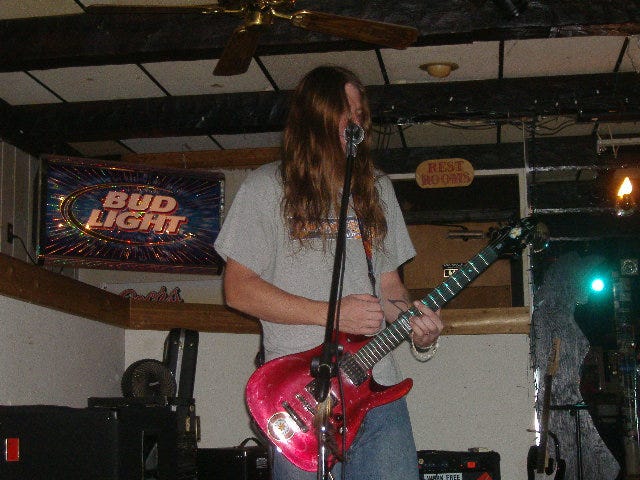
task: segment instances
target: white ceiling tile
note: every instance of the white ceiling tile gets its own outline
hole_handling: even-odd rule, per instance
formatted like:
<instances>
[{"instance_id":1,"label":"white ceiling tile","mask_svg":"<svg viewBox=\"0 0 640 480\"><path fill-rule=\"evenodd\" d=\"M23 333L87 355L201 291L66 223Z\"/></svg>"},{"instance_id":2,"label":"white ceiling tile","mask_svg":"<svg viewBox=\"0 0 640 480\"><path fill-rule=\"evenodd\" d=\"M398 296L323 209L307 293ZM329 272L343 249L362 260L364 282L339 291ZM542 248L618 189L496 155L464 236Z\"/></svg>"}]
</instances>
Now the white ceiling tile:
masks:
<instances>
[{"instance_id":1,"label":"white ceiling tile","mask_svg":"<svg viewBox=\"0 0 640 480\"><path fill-rule=\"evenodd\" d=\"M69 143L70 146L85 156L91 157L113 155L125 155L131 153L131 151L115 141L105 141L103 142L79 142Z\"/></svg>"},{"instance_id":2,"label":"white ceiling tile","mask_svg":"<svg viewBox=\"0 0 640 480\"><path fill-rule=\"evenodd\" d=\"M70 102L79 101L88 101L159 97L165 95L143 71L135 65L107 65L101 66L74 67L45 70L36 70L29 72L41 81L65 100Z\"/></svg>"},{"instance_id":3,"label":"white ceiling tile","mask_svg":"<svg viewBox=\"0 0 640 480\"><path fill-rule=\"evenodd\" d=\"M617 60L624 40L622 36L613 36L599 37L590 36L586 37L576 37L506 41L504 49L504 77L554 76L613 72Z\"/></svg>"},{"instance_id":4,"label":"white ceiling tile","mask_svg":"<svg viewBox=\"0 0 640 480\"><path fill-rule=\"evenodd\" d=\"M6 72L0 74L0 97L8 103L12 105L42 104L47 103L58 103L62 101L24 72Z\"/></svg>"},{"instance_id":5,"label":"white ceiling tile","mask_svg":"<svg viewBox=\"0 0 640 480\"><path fill-rule=\"evenodd\" d=\"M57 0L53 1L33 0L2 0L0 3L0 19L10 19L64 15L82 13L81 7L73 0Z\"/></svg>"},{"instance_id":6,"label":"white ceiling tile","mask_svg":"<svg viewBox=\"0 0 640 480\"><path fill-rule=\"evenodd\" d=\"M348 51L344 52L332 52L266 56L260 58L279 88L285 90L293 89L304 75L314 68L323 65L335 65L347 68L355 72L365 85L376 85L383 84L384 80L374 51Z\"/></svg>"},{"instance_id":7,"label":"white ceiling tile","mask_svg":"<svg viewBox=\"0 0 640 480\"><path fill-rule=\"evenodd\" d=\"M621 64L620 70L626 72L633 72L640 73L640 35L629 36L629 43Z\"/></svg>"},{"instance_id":8,"label":"white ceiling tile","mask_svg":"<svg viewBox=\"0 0 640 480\"><path fill-rule=\"evenodd\" d=\"M497 78L499 69L499 42L477 42L469 44L417 47L409 48L404 50L383 49L381 52L391 84L432 82L443 81L461 81ZM449 76L441 79L432 77L419 68L423 63L448 62L456 63L459 68L451 72Z\"/></svg>"},{"instance_id":9,"label":"white ceiling tile","mask_svg":"<svg viewBox=\"0 0 640 480\"><path fill-rule=\"evenodd\" d=\"M409 147L426 147L442 145L466 145L496 143L496 127L488 125L483 122L461 122L457 123L437 122L427 122L429 123L415 124L405 126L403 131L406 142Z\"/></svg>"},{"instance_id":10,"label":"white ceiling tile","mask_svg":"<svg viewBox=\"0 0 640 480\"><path fill-rule=\"evenodd\" d=\"M136 153L151 153L174 152L181 152L205 150L218 150L219 148L208 136L187 136L183 137L144 138L128 139L121 141Z\"/></svg>"},{"instance_id":11,"label":"white ceiling tile","mask_svg":"<svg viewBox=\"0 0 640 480\"><path fill-rule=\"evenodd\" d=\"M260 148L265 147L276 147L280 146L281 140L281 132L268 132L264 133L259 133L236 135L215 135L214 139L225 149Z\"/></svg>"},{"instance_id":12,"label":"white ceiling tile","mask_svg":"<svg viewBox=\"0 0 640 480\"><path fill-rule=\"evenodd\" d=\"M217 60L201 60L199 61L186 61L151 63L143 64L144 68L172 95L186 95L232 93L247 91L260 91L273 90L271 85L256 63L252 61L247 72L241 75L231 76L213 76L213 70L217 64Z\"/></svg>"},{"instance_id":13,"label":"white ceiling tile","mask_svg":"<svg viewBox=\"0 0 640 480\"><path fill-rule=\"evenodd\" d=\"M385 124L387 125L373 125L372 142L371 148L375 150L383 150L387 149L400 148L403 146L400 134L397 126L395 125ZM408 126L403 126L402 129L408 128Z\"/></svg>"},{"instance_id":14,"label":"white ceiling tile","mask_svg":"<svg viewBox=\"0 0 640 480\"><path fill-rule=\"evenodd\" d=\"M633 134L637 135L640 134L640 122L625 122L621 123L603 123L599 124L598 129L598 134L601 136L621 135L626 134Z\"/></svg>"}]
</instances>

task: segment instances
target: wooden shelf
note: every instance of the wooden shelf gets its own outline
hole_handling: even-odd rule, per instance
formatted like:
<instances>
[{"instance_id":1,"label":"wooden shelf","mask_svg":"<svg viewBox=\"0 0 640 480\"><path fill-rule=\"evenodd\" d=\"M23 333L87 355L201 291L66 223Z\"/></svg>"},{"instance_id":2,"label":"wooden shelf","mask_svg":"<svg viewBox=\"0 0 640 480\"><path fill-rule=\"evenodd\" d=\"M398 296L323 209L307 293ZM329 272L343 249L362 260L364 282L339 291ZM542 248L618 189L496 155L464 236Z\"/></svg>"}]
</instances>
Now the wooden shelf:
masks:
<instances>
[{"instance_id":1,"label":"wooden shelf","mask_svg":"<svg viewBox=\"0 0 640 480\"><path fill-rule=\"evenodd\" d=\"M0 254L0 294L34 304L123 328L145 330L169 330L173 328L186 328L206 332L257 334L260 330L257 320L222 305L185 303L162 303L127 299L101 289L24 262L4 254ZM445 325L444 334L454 335L501 334L528 334L530 319L528 307L501 308L443 309L442 316Z\"/></svg>"}]
</instances>

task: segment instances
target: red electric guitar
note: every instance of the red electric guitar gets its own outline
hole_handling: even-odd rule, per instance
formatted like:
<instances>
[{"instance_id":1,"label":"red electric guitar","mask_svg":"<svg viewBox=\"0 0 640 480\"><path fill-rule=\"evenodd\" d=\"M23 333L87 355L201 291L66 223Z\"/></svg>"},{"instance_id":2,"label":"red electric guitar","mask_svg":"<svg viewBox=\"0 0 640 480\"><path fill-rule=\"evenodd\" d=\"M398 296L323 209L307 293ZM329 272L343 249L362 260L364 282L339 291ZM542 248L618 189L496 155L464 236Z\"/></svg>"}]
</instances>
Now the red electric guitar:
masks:
<instances>
[{"instance_id":1,"label":"red electric guitar","mask_svg":"<svg viewBox=\"0 0 640 480\"><path fill-rule=\"evenodd\" d=\"M322 345L311 350L275 359L263 365L250 377L246 389L246 399L249 411L256 424L274 445L280 449L287 459L303 470L314 471L318 466L318 437L314 424L318 403L314 397L318 383L310 373L312 359L321 357ZM373 366L410 336L411 330L409 318L420 314L415 306L399 314L397 319L374 337L339 334L338 342L342 349L339 361L339 375L332 378L329 395L331 406L329 417L329 429L333 435L334 444L350 447L367 412L374 407L389 403L406 395L412 386L412 380L408 379L389 387L379 385L370 377ZM447 303L503 254L519 252L527 243L547 242L544 236L546 227L531 218L525 218L496 232L491 243L420 301L434 311ZM331 454L327 462L330 468L337 462L336 456Z\"/></svg>"}]
</instances>

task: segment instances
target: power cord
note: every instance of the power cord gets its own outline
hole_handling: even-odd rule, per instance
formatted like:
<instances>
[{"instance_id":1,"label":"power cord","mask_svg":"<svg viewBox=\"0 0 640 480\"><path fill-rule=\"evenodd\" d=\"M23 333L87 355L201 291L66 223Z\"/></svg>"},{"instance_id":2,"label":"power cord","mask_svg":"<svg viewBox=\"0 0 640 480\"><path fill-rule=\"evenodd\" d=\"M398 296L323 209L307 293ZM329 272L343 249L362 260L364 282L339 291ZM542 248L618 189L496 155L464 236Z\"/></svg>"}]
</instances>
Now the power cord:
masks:
<instances>
[{"instance_id":1,"label":"power cord","mask_svg":"<svg viewBox=\"0 0 640 480\"><path fill-rule=\"evenodd\" d=\"M30 260L35 266L37 263L31 255L24 241L20 236L16 235L13 231L13 226L10 222L7 225L7 242L12 244L14 239L18 239L22 246L26 254Z\"/></svg>"}]
</instances>

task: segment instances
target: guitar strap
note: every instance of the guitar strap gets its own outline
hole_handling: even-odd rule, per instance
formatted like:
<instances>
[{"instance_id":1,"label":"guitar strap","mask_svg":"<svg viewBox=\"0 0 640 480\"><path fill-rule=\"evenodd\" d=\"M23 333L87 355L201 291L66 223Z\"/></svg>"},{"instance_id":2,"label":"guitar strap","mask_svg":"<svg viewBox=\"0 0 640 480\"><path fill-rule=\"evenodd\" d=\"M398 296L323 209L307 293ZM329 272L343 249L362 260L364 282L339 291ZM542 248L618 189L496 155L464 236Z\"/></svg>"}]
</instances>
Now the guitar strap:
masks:
<instances>
[{"instance_id":1,"label":"guitar strap","mask_svg":"<svg viewBox=\"0 0 640 480\"><path fill-rule=\"evenodd\" d=\"M372 289L372 294L376 297L376 282L372 258L372 241L362 223L359 217L356 215L366 258L368 270L368 274Z\"/></svg>"}]
</instances>

